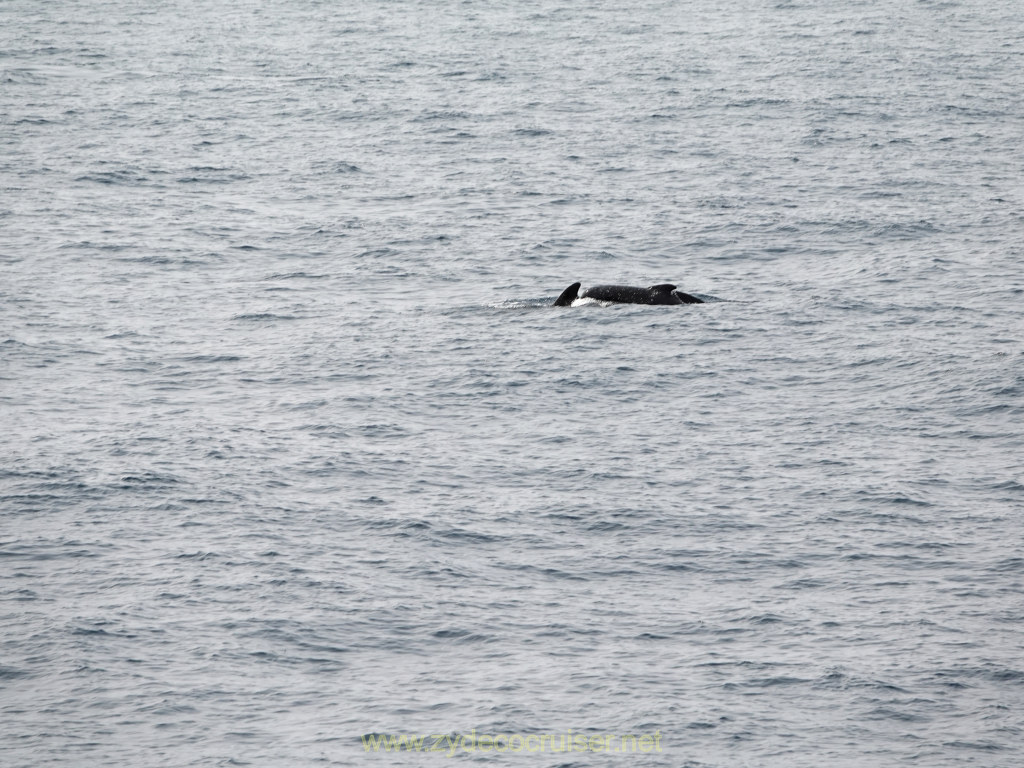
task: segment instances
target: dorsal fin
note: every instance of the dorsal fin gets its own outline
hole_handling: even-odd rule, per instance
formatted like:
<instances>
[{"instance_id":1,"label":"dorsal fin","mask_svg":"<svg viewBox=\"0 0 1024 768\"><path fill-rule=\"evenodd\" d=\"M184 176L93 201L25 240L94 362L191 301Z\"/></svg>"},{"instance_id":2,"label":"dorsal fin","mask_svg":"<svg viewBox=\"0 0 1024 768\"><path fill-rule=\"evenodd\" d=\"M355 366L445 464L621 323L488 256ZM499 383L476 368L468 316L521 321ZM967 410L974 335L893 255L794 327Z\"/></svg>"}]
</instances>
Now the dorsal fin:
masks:
<instances>
[{"instance_id":1,"label":"dorsal fin","mask_svg":"<svg viewBox=\"0 0 1024 768\"><path fill-rule=\"evenodd\" d=\"M655 291L661 293L670 292L676 289L676 286L671 284L657 284L659 285L650 286L649 290Z\"/></svg>"},{"instance_id":2,"label":"dorsal fin","mask_svg":"<svg viewBox=\"0 0 1024 768\"><path fill-rule=\"evenodd\" d=\"M569 306L576 300L581 283L577 281L565 289L555 301L554 306Z\"/></svg>"}]
</instances>

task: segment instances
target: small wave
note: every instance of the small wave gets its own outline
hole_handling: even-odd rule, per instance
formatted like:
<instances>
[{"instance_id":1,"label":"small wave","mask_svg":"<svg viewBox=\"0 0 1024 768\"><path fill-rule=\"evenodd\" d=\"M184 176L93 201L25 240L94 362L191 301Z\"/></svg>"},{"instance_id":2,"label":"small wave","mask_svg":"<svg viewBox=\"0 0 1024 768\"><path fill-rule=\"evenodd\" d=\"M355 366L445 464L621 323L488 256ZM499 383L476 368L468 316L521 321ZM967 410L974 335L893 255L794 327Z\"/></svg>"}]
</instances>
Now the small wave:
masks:
<instances>
[{"instance_id":1,"label":"small wave","mask_svg":"<svg viewBox=\"0 0 1024 768\"><path fill-rule=\"evenodd\" d=\"M900 223L892 223L878 228L873 232L874 236L902 240L916 239L938 233L940 229L929 221L921 220L916 222Z\"/></svg>"},{"instance_id":2,"label":"small wave","mask_svg":"<svg viewBox=\"0 0 1024 768\"><path fill-rule=\"evenodd\" d=\"M931 718L921 715L907 712L903 712L887 707L879 707L867 713L866 718L874 720L892 720L900 722L928 722Z\"/></svg>"},{"instance_id":3,"label":"small wave","mask_svg":"<svg viewBox=\"0 0 1024 768\"><path fill-rule=\"evenodd\" d=\"M497 536L480 532L463 529L448 529L450 530L438 531L436 535L442 538L460 541L467 541L483 543L492 543L502 541L507 537L501 536Z\"/></svg>"},{"instance_id":4,"label":"small wave","mask_svg":"<svg viewBox=\"0 0 1024 768\"><path fill-rule=\"evenodd\" d=\"M134 488L156 489L160 489L178 485L182 481L174 475L149 472L144 472L138 474L121 476L117 488L123 490Z\"/></svg>"},{"instance_id":5,"label":"small wave","mask_svg":"<svg viewBox=\"0 0 1024 768\"><path fill-rule=\"evenodd\" d=\"M296 320L301 318L294 315L285 315L270 313L245 313L236 315L230 319L235 320L255 322L272 322L282 320Z\"/></svg>"},{"instance_id":6,"label":"small wave","mask_svg":"<svg viewBox=\"0 0 1024 768\"><path fill-rule=\"evenodd\" d=\"M466 119L470 117L469 113L461 111L445 111L427 111L413 120L413 122L422 122L438 120L453 120Z\"/></svg>"},{"instance_id":7,"label":"small wave","mask_svg":"<svg viewBox=\"0 0 1024 768\"><path fill-rule=\"evenodd\" d=\"M17 668L4 665L0 665L0 680L11 680L28 676L28 672Z\"/></svg>"},{"instance_id":8,"label":"small wave","mask_svg":"<svg viewBox=\"0 0 1024 768\"><path fill-rule=\"evenodd\" d=\"M239 362L245 358L234 355L217 355L211 354L209 355L195 355L176 358L179 361L183 362L209 364L232 362Z\"/></svg>"},{"instance_id":9,"label":"small wave","mask_svg":"<svg viewBox=\"0 0 1024 768\"><path fill-rule=\"evenodd\" d=\"M438 639L453 640L460 643L485 642L490 642L495 640L494 636L485 635L464 629L442 629L434 632L433 636Z\"/></svg>"},{"instance_id":10,"label":"small wave","mask_svg":"<svg viewBox=\"0 0 1024 768\"><path fill-rule=\"evenodd\" d=\"M965 749L992 752L1005 750L1005 746L992 742L975 742L959 740L948 742L944 742L942 746L958 749Z\"/></svg>"},{"instance_id":11,"label":"small wave","mask_svg":"<svg viewBox=\"0 0 1024 768\"><path fill-rule=\"evenodd\" d=\"M312 280L329 278L329 275L325 274L314 274L298 271L299 272L283 273L276 273L263 278L264 281L275 280L308 279Z\"/></svg>"},{"instance_id":12,"label":"small wave","mask_svg":"<svg viewBox=\"0 0 1024 768\"><path fill-rule=\"evenodd\" d=\"M512 135L520 137L540 137L552 135L554 132L548 129L538 128L519 128L511 131Z\"/></svg>"},{"instance_id":13,"label":"small wave","mask_svg":"<svg viewBox=\"0 0 1024 768\"><path fill-rule=\"evenodd\" d=\"M201 183L218 184L227 184L251 179L250 174L240 173L231 173L214 176L203 176L195 175L178 177L176 181L181 184L197 184Z\"/></svg>"},{"instance_id":14,"label":"small wave","mask_svg":"<svg viewBox=\"0 0 1024 768\"><path fill-rule=\"evenodd\" d=\"M221 559L221 555L215 552L207 551L198 551L194 552L177 554L177 559L194 560L202 561L214 559Z\"/></svg>"},{"instance_id":15,"label":"small wave","mask_svg":"<svg viewBox=\"0 0 1024 768\"><path fill-rule=\"evenodd\" d=\"M1018 557L1014 557L999 561L993 566L992 570L999 572L1020 572L1024 573L1024 558Z\"/></svg>"},{"instance_id":16,"label":"small wave","mask_svg":"<svg viewBox=\"0 0 1024 768\"><path fill-rule=\"evenodd\" d=\"M75 182L95 183L107 185L138 185L148 180L147 177L136 172L125 170L120 170L116 171L108 171L85 174L75 178Z\"/></svg>"}]
</instances>

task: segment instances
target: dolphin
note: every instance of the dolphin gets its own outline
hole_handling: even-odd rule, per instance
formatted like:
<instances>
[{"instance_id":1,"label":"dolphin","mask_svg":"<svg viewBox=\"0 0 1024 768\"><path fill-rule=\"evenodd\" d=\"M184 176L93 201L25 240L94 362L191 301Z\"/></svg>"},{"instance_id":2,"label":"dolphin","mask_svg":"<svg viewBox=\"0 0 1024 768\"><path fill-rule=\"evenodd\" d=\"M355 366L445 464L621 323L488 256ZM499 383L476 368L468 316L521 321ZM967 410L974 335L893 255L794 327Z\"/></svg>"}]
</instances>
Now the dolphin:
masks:
<instances>
[{"instance_id":1,"label":"dolphin","mask_svg":"<svg viewBox=\"0 0 1024 768\"><path fill-rule=\"evenodd\" d=\"M694 304L705 303L703 300L676 289L674 284L660 284L644 288L640 287L613 285L601 285L589 287L582 292L578 291L582 283L576 282L564 290L554 303L554 306L569 306L578 298L592 298L600 301L637 304L660 305Z\"/></svg>"}]
</instances>

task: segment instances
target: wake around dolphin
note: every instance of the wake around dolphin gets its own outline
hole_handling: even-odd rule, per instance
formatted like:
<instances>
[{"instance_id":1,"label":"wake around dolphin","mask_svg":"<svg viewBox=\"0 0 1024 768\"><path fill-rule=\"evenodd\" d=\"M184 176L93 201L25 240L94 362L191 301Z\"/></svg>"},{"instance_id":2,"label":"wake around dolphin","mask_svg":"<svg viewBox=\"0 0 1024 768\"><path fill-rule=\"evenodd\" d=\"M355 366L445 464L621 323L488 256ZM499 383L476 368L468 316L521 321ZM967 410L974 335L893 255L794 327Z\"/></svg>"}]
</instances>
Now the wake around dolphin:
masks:
<instances>
[{"instance_id":1,"label":"wake around dolphin","mask_svg":"<svg viewBox=\"0 0 1024 768\"><path fill-rule=\"evenodd\" d=\"M644 288L640 287L612 285L600 285L587 288L581 294L579 290L582 283L576 282L564 290L555 302L554 306L570 306L577 298L591 298L601 301L638 304L659 305L694 304L705 303L703 300L676 289L674 284L660 284Z\"/></svg>"}]
</instances>

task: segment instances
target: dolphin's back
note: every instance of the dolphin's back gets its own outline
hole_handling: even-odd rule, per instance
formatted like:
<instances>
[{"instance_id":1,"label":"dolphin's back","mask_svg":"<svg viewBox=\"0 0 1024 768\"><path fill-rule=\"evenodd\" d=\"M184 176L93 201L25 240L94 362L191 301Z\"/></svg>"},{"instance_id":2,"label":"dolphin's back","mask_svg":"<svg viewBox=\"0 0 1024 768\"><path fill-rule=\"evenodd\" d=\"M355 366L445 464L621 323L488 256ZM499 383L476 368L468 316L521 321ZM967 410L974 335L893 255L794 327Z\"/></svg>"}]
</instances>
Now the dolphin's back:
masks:
<instances>
[{"instance_id":1,"label":"dolphin's back","mask_svg":"<svg viewBox=\"0 0 1024 768\"><path fill-rule=\"evenodd\" d=\"M673 304L682 303L672 294L676 286L669 284L662 284L645 288L639 287L615 285L600 285L587 288L581 295L585 297L592 298L602 301L641 304Z\"/></svg>"},{"instance_id":2,"label":"dolphin's back","mask_svg":"<svg viewBox=\"0 0 1024 768\"><path fill-rule=\"evenodd\" d=\"M580 293L581 283L576 282L564 290L554 302L554 306L569 306L578 298L592 298L599 301L622 303L657 305L668 305L705 303L700 299L678 290L674 284L660 284L648 287L641 287L618 285L600 285L589 287Z\"/></svg>"}]
</instances>

